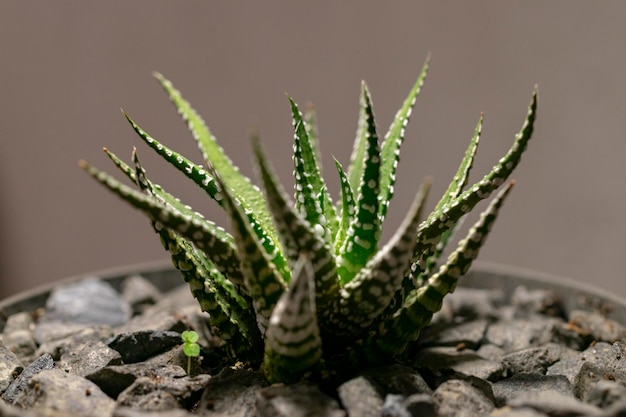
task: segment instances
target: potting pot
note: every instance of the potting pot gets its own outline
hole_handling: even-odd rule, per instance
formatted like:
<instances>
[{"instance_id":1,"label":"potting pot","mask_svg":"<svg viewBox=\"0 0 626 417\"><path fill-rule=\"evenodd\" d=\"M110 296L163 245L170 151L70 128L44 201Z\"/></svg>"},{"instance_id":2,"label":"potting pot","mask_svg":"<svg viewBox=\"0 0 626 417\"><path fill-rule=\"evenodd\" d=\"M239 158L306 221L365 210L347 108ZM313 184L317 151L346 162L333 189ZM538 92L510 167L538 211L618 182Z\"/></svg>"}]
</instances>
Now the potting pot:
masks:
<instances>
[{"instance_id":1,"label":"potting pot","mask_svg":"<svg viewBox=\"0 0 626 417\"><path fill-rule=\"evenodd\" d=\"M153 368L145 374L152 378L192 381L184 389L197 390L197 394L185 396L170 386L164 391L172 400L146 400L140 408L154 410L174 404L173 416L188 415L184 408L198 407L198 411L217 416L234 412L229 406L260 415L316 415L311 407L321 407L319 413L326 415L357 415L362 407L387 413L399 408L414 415L448 414L463 415L461 410L487 415L498 410L533 408L541 415L617 415L626 409L626 403L621 398L626 392L626 349L623 344L626 333L621 325L626 323L626 302L619 297L554 276L479 262L460 282L451 302L424 332L413 350L416 359L388 367L366 370L329 391L327 387L318 388L315 384L303 382L292 386L267 386L259 372L249 370L225 368L217 377L185 376L179 369L171 375L156 375ZM184 293L182 276L167 262L158 262L98 272L71 278L10 297L0 302L0 330L4 331L10 316L30 311L36 322L54 290L96 276L120 292L128 278L140 276L168 297L173 292ZM135 377L125 387L113 388L100 380L99 371L90 370L86 377L95 384L89 395L102 388L108 403L109 415L132 415L129 407L135 407L119 399L144 377ZM20 402L36 409L38 413L0 404L0 415L29 416L42 414L42 404L52 400L35 392L32 400ZM528 333L542 314L552 315L546 323L555 327L564 345L558 348L550 337ZM455 310L473 296L475 290L486 295L479 300L494 300L491 310L481 317L481 305L468 315ZM68 356L75 355L62 346L54 365L68 372ZM124 375L121 368L133 361L124 358L101 366ZM158 355L166 356L155 369L164 369L176 362L175 354L165 352ZM242 379L244 388L233 388L237 394L219 391L232 385L232 379ZM618 337L606 336L593 326L608 326ZM518 349L516 342L528 337L532 345ZM494 329L500 326L514 335L497 335ZM571 369L557 375L558 365ZM592 314L589 319L579 318L582 311ZM458 335L465 327L473 336ZM32 381L27 381L25 390L34 390ZM184 322L192 327L199 316ZM115 336L116 326L104 326ZM120 329L132 333L132 328L122 324ZM524 386L528 388L529 395L519 395ZM524 368L532 359L540 364ZM168 306L174 316L182 314ZM587 368L581 370L581 363L586 361ZM41 354L43 346L38 346L37 355ZM293 412L299 407L308 412ZM105 341L111 346L112 336ZM171 332L170 327L158 331ZM34 332L32 322L28 331ZM189 297L185 302L194 303Z\"/></svg>"}]
</instances>

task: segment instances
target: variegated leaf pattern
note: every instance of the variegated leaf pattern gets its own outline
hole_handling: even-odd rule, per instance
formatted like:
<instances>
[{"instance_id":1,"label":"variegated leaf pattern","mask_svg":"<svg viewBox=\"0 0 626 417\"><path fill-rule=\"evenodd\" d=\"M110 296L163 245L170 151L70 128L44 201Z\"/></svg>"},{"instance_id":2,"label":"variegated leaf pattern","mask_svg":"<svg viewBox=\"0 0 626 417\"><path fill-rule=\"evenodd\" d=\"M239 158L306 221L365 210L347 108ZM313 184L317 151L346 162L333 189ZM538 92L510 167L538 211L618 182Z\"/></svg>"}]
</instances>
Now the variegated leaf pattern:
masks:
<instances>
[{"instance_id":1,"label":"variegated leaf pattern","mask_svg":"<svg viewBox=\"0 0 626 417\"><path fill-rule=\"evenodd\" d=\"M272 314L265 338L265 351L263 367L266 375L270 376L270 382L297 382L304 373L319 370L322 353L322 341L317 320L314 288L314 269L304 253L299 259L294 268L294 275L289 290L282 295Z\"/></svg>"},{"instance_id":2,"label":"variegated leaf pattern","mask_svg":"<svg viewBox=\"0 0 626 417\"><path fill-rule=\"evenodd\" d=\"M481 134L483 119L481 115L458 171L432 212L420 220L430 180L424 183L403 222L389 242L379 249L381 230L395 186L401 146L406 136L406 128L429 67L428 59L395 116L381 144L379 140L370 92L362 82L357 133L347 172L336 158L335 163L342 196L334 203L322 175L317 118L311 106L303 116L294 100L289 97L294 131L294 167L295 201L291 201L275 174L258 138L253 138L253 153L263 191L246 178L226 155L203 120L165 77L155 74L194 137L203 156L203 165L194 163L155 139L126 115L133 129L149 147L206 191L226 212L230 220L230 233L211 222L148 179L135 151L130 166L107 150L108 157L140 190L124 185L110 175L82 161L80 166L106 188L146 214L203 310L210 312L210 324L234 359L260 367L270 382L295 382L304 376L319 377L325 374L325 364L330 363L335 370L354 370L372 364L399 359L440 308L444 296L451 292L476 257L513 183L509 183L494 199L442 267L437 267L439 256L469 211L506 181L519 162L533 131L537 105L536 88L522 127L508 153L480 180L467 188L468 179Z\"/></svg>"},{"instance_id":3,"label":"variegated leaf pattern","mask_svg":"<svg viewBox=\"0 0 626 417\"><path fill-rule=\"evenodd\" d=\"M362 88L362 95L365 106L365 150L362 163L363 167L357 193L356 211L347 231L345 240L338 256L338 272L340 280L343 284L349 282L368 261L378 249L378 243L381 233L381 227L379 215L379 203L378 198L380 182L380 149L370 94L364 82Z\"/></svg>"}]
</instances>

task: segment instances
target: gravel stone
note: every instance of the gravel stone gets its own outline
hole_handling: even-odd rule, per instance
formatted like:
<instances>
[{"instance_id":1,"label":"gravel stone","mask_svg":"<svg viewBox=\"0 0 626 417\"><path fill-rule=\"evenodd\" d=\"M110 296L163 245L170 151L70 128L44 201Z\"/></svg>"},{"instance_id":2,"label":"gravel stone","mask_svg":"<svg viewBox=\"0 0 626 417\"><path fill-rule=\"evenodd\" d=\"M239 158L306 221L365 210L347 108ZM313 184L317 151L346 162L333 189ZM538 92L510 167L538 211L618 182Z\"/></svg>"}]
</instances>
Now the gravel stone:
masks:
<instances>
[{"instance_id":1,"label":"gravel stone","mask_svg":"<svg viewBox=\"0 0 626 417\"><path fill-rule=\"evenodd\" d=\"M619 403L622 399L626 399L626 387L621 383L604 379L599 381L586 392L584 397L581 398L583 401L601 408L607 408L612 405Z\"/></svg>"},{"instance_id":2,"label":"gravel stone","mask_svg":"<svg viewBox=\"0 0 626 417\"><path fill-rule=\"evenodd\" d=\"M15 354L21 360L25 362L30 362L34 357L36 349L36 344L33 334L33 330L35 326L34 322L30 314L26 312L21 312L9 316L6 322L3 334L2 340L5 346Z\"/></svg>"},{"instance_id":3,"label":"gravel stone","mask_svg":"<svg viewBox=\"0 0 626 417\"><path fill-rule=\"evenodd\" d=\"M258 393L261 389L267 387L268 383L261 373L242 369L225 368L222 372L209 380L197 408L197 413L205 417L248 417L256 415L256 404Z\"/></svg>"},{"instance_id":4,"label":"gravel stone","mask_svg":"<svg viewBox=\"0 0 626 417\"><path fill-rule=\"evenodd\" d=\"M81 344L63 354L60 359L58 366L62 369L73 374L80 376L84 376L92 373L109 365L119 365L122 361L121 355L116 351L99 341L94 342L89 342Z\"/></svg>"},{"instance_id":5,"label":"gravel stone","mask_svg":"<svg viewBox=\"0 0 626 417\"><path fill-rule=\"evenodd\" d=\"M494 410L490 415L492 417L550 417L549 415L539 411L529 408L512 408L507 406L502 408Z\"/></svg>"},{"instance_id":6,"label":"gravel stone","mask_svg":"<svg viewBox=\"0 0 626 417\"><path fill-rule=\"evenodd\" d=\"M378 388L372 380L363 376L359 376L343 383L338 388L338 395L344 407L347 411L350 417L379 417L382 411L383 405L383 399L378 390Z\"/></svg>"},{"instance_id":7,"label":"gravel stone","mask_svg":"<svg viewBox=\"0 0 626 417\"><path fill-rule=\"evenodd\" d=\"M2 343L0 341L0 393L4 392L21 372L23 369L23 365L19 358Z\"/></svg>"},{"instance_id":8,"label":"gravel stone","mask_svg":"<svg viewBox=\"0 0 626 417\"><path fill-rule=\"evenodd\" d=\"M105 367L85 376L88 379L100 387L100 389L112 398L117 398L121 392L128 388L138 377L147 377L155 379L164 378L181 378L186 376L185 371L180 367L171 365L153 364L126 364L128 365L110 366Z\"/></svg>"},{"instance_id":9,"label":"gravel stone","mask_svg":"<svg viewBox=\"0 0 626 417\"><path fill-rule=\"evenodd\" d=\"M22 372L7 388L2 395L2 399L11 404L14 404L21 393L30 382L35 375L44 370L48 370L54 368L54 362L51 356L47 354L44 354L25 368Z\"/></svg>"},{"instance_id":10,"label":"gravel stone","mask_svg":"<svg viewBox=\"0 0 626 417\"><path fill-rule=\"evenodd\" d=\"M444 306L449 310L448 317L448 322L453 318L457 319L462 318L472 319L479 318L502 318L502 312L501 307L505 302L505 296L504 292L498 289L488 290L459 287L451 294L444 298Z\"/></svg>"},{"instance_id":11,"label":"gravel stone","mask_svg":"<svg viewBox=\"0 0 626 417\"><path fill-rule=\"evenodd\" d=\"M550 391L538 391L540 392L521 393L509 402L509 406L513 408L532 408L545 413L552 417L573 417L584 416L588 417L603 416L602 412L598 407L588 404L583 403L572 397Z\"/></svg>"},{"instance_id":12,"label":"gravel stone","mask_svg":"<svg viewBox=\"0 0 626 417\"><path fill-rule=\"evenodd\" d=\"M531 373L546 374L547 368L555 363L561 358L563 346L554 343L550 343L540 347L524 349L505 355L502 359L502 363L505 369L509 374L524 373Z\"/></svg>"},{"instance_id":13,"label":"gravel stone","mask_svg":"<svg viewBox=\"0 0 626 417\"><path fill-rule=\"evenodd\" d=\"M158 378L144 377L138 378L117 397L117 404L121 406L127 406L148 411L153 411L168 410L180 408L188 408L198 401L204 389L211 377L206 374L191 378L187 377L181 378L162 377Z\"/></svg>"},{"instance_id":14,"label":"gravel stone","mask_svg":"<svg viewBox=\"0 0 626 417\"><path fill-rule=\"evenodd\" d=\"M478 319L459 324L457 323L448 323L441 322L427 327L421 332L418 344L422 346L436 345L437 346L455 346L462 345L468 348L473 349L477 348L480 344L485 334L488 324L487 319Z\"/></svg>"},{"instance_id":15,"label":"gravel stone","mask_svg":"<svg viewBox=\"0 0 626 417\"><path fill-rule=\"evenodd\" d=\"M574 398L574 394L572 385L566 377L560 375L548 376L540 374L516 374L509 378L496 382L492 386L496 406L501 407L519 395L523 395L534 392L550 392L569 397Z\"/></svg>"},{"instance_id":16,"label":"gravel stone","mask_svg":"<svg viewBox=\"0 0 626 417\"><path fill-rule=\"evenodd\" d=\"M417 368L421 367L426 368L434 372L446 369L450 369L460 373L488 380L496 380L503 377L504 368L500 362L494 362L484 358L474 351L470 350L458 350L452 347L433 347L423 349L417 352L416 359L413 363Z\"/></svg>"},{"instance_id":17,"label":"gravel stone","mask_svg":"<svg viewBox=\"0 0 626 417\"><path fill-rule=\"evenodd\" d=\"M494 403L492 398L480 389L466 381L454 379L445 382L438 386L433 395L439 406L438 412L442 415L446 416L463 417L474 417L489 414L494 408Z\"/></svg>"},{"instance_id":18,"label":"gravel stone","mask_svg":"<svg viewBox=\"0 0 626 417\"><path fill-rule=\"evenodd\" d=\"M113 333L110 326L102 325L85 328L74 334L68 337L47 342L39 346L36 353L39 355L46 353L50 354L55 360L60 360L61 356L75 348L76 346L84 343L104 341L112 337Z\"/></svg>"},{"instance_id":19,"label":"gravel stone","mask_svg":"<svg viewBox=\"0 0 626 417\"><path fill-rule=\"evenodd\" d=\"M607 318L597 313L580 310L575 310L570 313L569 320L569 324L579 329L583 334L587 334L594 340L598 342L602 341L612 343L617 341L626 342L626 328L615 321Z\"/></svg>"},{"instance_id":20,"label":"gravel stone","mask_svg":"<svg viewBox=\"0 0 626 417\"><path fill-rule=\"evenodd\" d=\"M256 404L259 417L314 417L318 416L335 417L342 417L346 416L346 412L340 409L339 404L333 399L322 393L317 386L301 383L293 385L275 385L267 388L261 389L258 393Z\"/></svg>"},{"instance_id":21,"label":"gravel stone","mask_svg":"<svg viewBox=\"0 0 626 417\"><path fill-rule=\"evenodd\" d=\"M413 369L406 366L396 364L372 369L364 372L363 376L375 382L376 386L379 391L384 390L383 394L398 394L407 397L413 394L418 394L423 393L428 394L432 394L432 390L420 374Z\"/></svg>"},{"instance_id":22,"label":"gravel stone","mask_svg":"<svg viewBox=\"0 0 626 417\"><path fill-rule=\"evenodd\" d=\"M622 375L626 372L626 347L622 342L617 342L612 345L604 342L600 342L591 346L584 351L579 353L575 356L569 356L561 360L548 368L547 375L564 375L574 384L584 364L589 363L595 364L605 372L609 374Z\"/></svg>"},{"instance_id":23,"label":"gravel stone","mask_svg":"<svg viewBox=\"0 0 626 417\"><path fill-rule=\"evenodd\" d=\"M65 417L69 416L78 417L110 417L115 406L115 402L100 390L96 385L81 377L69 374L59 369L48 369L40 372L34 376L26 388L17 399L16 404L27 409L31 408L42 416Z\"/></svg>"},{"instance_id":24,"label":"gravel stone","mask_svg":"<svg viewBox=\"0 0 626 417\"><path fill-rule=\"evenodd\" d=\"M167 412L153 411L154 412L133 409L129 407L117 407L114 412L112 417L192 417L197 416L197 414L193 414L183 409L168 410Z\"/></svg>"},{"instance_id":25,"label":"gravel stone","mask_svg":"<svg viewBox=\"0 0 626 417\"><path fill-rule=\"evenodd\" d=\"M134 363L142 361L167 350L182 343L181 335L177 332L167 331L159 331L146 330L130 333L125 333L119 334L107 341L107 345L111 348L119 352L124 363Z\"/></svg>"},{"instance_id":26,"label":"gravel stone","mask_svg":"<svg viewBox=\"0 0 626 417\"><path fill-rule=\"evenodd\" d=\"M525 286L518 286L513 292L511 296L511 304L518 310L517 315L519 316L530 313L535 314L541 314L561 318L565 318L565 311L561 297L553 291L542 289L529 289Z\"/></svg>"},{"instance_id":27,"label":"gravel stone","mask_svg":"<svg viewBox=\"0 0 626 417\"><path fill-rule=\"evenodd\" d=\"M134 314L140 314L148 307L154 304L161 299L162 295L160 291L149 281L140 275L134 275L125 279L121 288L121 296L131 307Z\"/></svg>"},{"instance_id":28,"label":"gravel stone","mask_svg":"<svg viewBox=\"0 0 626 417\"><path fill-rule=\"evenodd\" d=\"M437 404L435 400L431 395L423 394L415 394L411 395L404 400L404 405L410 416L415 417L434 417L438 415L437 410Z\"/></svg>"},{"instance_id":29,"label":"gravel stone","mask_svg":"<svg viewBox=\"0 0 626 417\"><path fill-rule=\"evenodd\" d=\"M542 346L552 341L556 338L555 327L563 325L561 321L554 318L536 315L531 319L516 319L500 321L489 326L486 333L486 338L487 342L502 348L507 353L514 352L523 349Z\"/></svg>"},{"instance_id":30,"label":"gravel stone","mask_svg":"<svg viewBox=\"0 0 626 417\"><path fill-rule=\"evenodd\" d=\"M46 304L46 314L59 321L83 324L105 324L113 326L120 325L128 321L131 315L131 307L119 294L112 286L98 278L94 277L58 287L50 295Z\"/></svg>"}]
</instances>

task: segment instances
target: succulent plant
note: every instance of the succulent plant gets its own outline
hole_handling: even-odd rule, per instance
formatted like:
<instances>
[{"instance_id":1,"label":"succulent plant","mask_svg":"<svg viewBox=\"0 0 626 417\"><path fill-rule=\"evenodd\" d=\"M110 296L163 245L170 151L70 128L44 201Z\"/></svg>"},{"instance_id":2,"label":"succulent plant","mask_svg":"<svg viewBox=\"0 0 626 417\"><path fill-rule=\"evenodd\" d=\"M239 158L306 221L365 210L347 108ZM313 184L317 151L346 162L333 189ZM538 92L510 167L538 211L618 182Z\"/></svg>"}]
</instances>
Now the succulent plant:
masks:
<instances>
[{"instance_id":1,"label":"succulent plant","mask_svg":"<svg viewBox=\"0 0 626 417\"><path fill-rule=\"evenodd\" d=\"M440 267L439 260L454 231L475 205L501 186L518 164L532 134L537 101L535 90L523 125L507 154L480 180L468 188L467 184L482 128L482 114L455 177L431 213L421 217L431 180L425 179L405 219L387 244L380 245L381 230L394 189L400 148L405 136L405 129L428 70L428 59L381 142L378 136L370 94L364 82L361 89L359 120L353 151L347 171L335 160L341 188L341 198L333 202L321 174L316 118L312 107L303 115L294 101L289 97L294 129L293 157L295 185L293 202L280 184L256 135L252 139L254 157L264 193L233 165L199 115L165 77L154 74L188 126L201 151L205 165L195 163L156 140L126 115L133 129L145 143L209 194L230 216L230 233L189 208L148 178L134 149L130 166L106 149L107 155L139 189L132 188L81 160L81 166L107 188L146 214L203 310L209 313L212 329L223 341L223 345L231 358L261 367L269 381L292 382L306 375L324 375L330 369L354 369L360 366L399 360L442 305L443 296L454 291L458 278L466 273L479 251L513 182L506 184Z\"/></svg>"}]
</instances>

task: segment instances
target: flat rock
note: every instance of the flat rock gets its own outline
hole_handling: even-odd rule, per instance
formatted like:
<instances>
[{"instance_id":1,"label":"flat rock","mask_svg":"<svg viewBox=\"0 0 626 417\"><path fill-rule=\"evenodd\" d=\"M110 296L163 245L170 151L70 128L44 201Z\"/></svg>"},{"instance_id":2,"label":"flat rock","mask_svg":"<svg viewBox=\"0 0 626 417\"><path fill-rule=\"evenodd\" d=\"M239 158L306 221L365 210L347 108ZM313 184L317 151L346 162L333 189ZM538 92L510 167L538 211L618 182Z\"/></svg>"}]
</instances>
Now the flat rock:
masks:
<instances>
[{"instance_id":1,"label":"flat rock","mask_svg":"<svg viewBox=\"0 0 626 417\"><path fill-rule=\"evenodd\" d=\"M559 375L548 376L540 374L516 374L509 378L494 383L492 386L496 406L501 407L518 395L535 392L549 392L569 397L574 398L574 394L572 385L565 376Z\"/></svg>"},{"instance_id":2,"label":"flat rock","mask_svg":"<svg viewBox=\"0 0 626 417\"><path fill-rule=\"evenodd\" d=\"M111 348L119 352L124 363L134 363L142 361L167 350L182 343L181 336L179 332L152 330L144 330L130 333L122 333L115 336L107 341L107 345Z\"/></svg>"},{"instance_id":3,"label":"flat rock","mask_svg":"<svg viewBox=\"0 0 626 417\"><path fill-rule=\"evenodd\" d=\"M546 374L548 367L552 365L561 359L563 352L566 348L561 345L549 343L543 346L524 349L507 354L502 359L502 363L505 369L509 374L524 373L529 373Z\"/></svg>"},{"instance_id":4,"label":"flat rock","mask_svg":"<svg viewBox=\"0 0 626 417\"><path fill-rule=\"evenodd\" d=\"M419 346L428 346L432 345L441 346L457 346L462 345L468 348L473 349L477 348L480 344L483 338L489 322L485 319L478 319L465 322L460 324L456 323L440 322L427 327L420 333L420 337L418 342Z\"/></svg>"},{"instance_id":5,"label":"flat rock","mask_svg":"<svg viewBox=\"0 0 626 417\"><path fill-rule=\"evenodd\" d=\"M16 404L24 408L31 409L41 416L68 417L110 417L115 407L115 402L105 394L93 383L81 377L69 374L59 369L49 369L40 372L32 378L28 386L17 399Z\"/></svg>"},{"instance_id":6,"label":"flat rock","mask_svg":"<svg viewBox=\"0 0 626 417\"><path fill-rule=\"evenodd\" d=\"M564 325L562 321L554 318L536 315L531 319L516 319L499 321L489 326L486 333L486 341L501 348L508 353L528 348L541 346L553 341L556 337L556 333L555 328Z\"/></svg>"},{"instance_id":7,"label":"flat rock","mask_svg":"<svg viewBox=\"0 0 626 417\"><path fill-rule=\"evenodd\" d=\"M562 298L556 292L545 289L529 289L524 285L516 287L511 296L511 303L517 310L519 315L538 314L562 318L566 317Z\"/></svg>"},{"instance_id":8,"label":"flat rock","mask_svg":"<svg viewBox=\"0 0 626 417\"><path fill-rule=\"evenodd\" d=\"M25 368L21 373L7 388L2 395L2 399L11 404L14 404L22 392L28 385L33 377L40 372L44 370L48 370L54 368L54 362L51 356L47 354L44 354Z\"/></svg>"},{"instance_id":9,"label":"flat rock","mask_svg":"<svg viewBox=\"0 0 626 417\"><path fill-rule=\"evenodd\" d=\"M122 361L121 355L116 350L112 349L99 340L94 342L89 342L78 345L64 353L61 357L58 366L62 369L70 373L80 376L91 374L109 365L119 365Z\"/></svg>"},{"instance_id":10,"label":"flat rock","mask_svg":"<svg viewBox=\"0 0 626 417\"><path fill-rule=\"evenodd\" d=\"M69 352L76 346L85 343L105 341L113 336L113 332L110 326L104 325L85 327L67 337L66 337L49 341L41 344L37 350L39 356L45 353L50 354L55 360L59 360L63 354Z\"/></svg>"}]
</instances>

